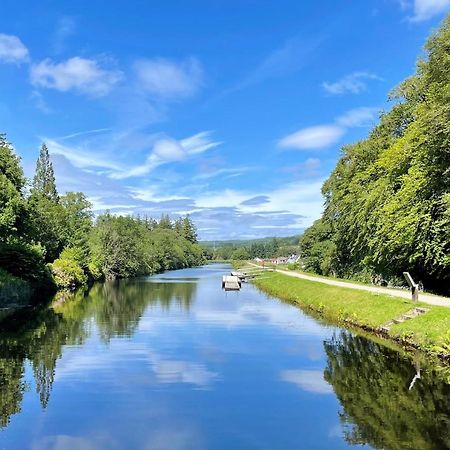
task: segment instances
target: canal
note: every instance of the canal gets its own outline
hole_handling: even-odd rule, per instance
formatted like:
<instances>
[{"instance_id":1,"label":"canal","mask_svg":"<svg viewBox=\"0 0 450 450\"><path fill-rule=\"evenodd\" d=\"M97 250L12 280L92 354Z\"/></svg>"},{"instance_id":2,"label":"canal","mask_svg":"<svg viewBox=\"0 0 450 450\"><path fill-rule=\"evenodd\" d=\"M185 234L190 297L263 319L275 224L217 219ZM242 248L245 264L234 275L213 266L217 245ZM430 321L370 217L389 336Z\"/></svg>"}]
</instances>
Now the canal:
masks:
<instances>
[{"instance_id":1,"label":"canal","mask_svg":"<svg viewBox=\"0 0 450 450\"><path fill-rule=\"evenodd\" d=\"M220 278L231 270L229 266L216 264L114 283L95 284L88 292L78 292L71 298L56 297L53 307L21 312L4 320L0 334L0 450L19 450L222 449L336 449L353 447L395 449L444 449L450 446L450 389L446 370L433 369L393 348L311 317L295 307L265 295L249 283L239 292L222 292ZM420 365L420 376L412 383Z\"/></svg>"}]
</instances>

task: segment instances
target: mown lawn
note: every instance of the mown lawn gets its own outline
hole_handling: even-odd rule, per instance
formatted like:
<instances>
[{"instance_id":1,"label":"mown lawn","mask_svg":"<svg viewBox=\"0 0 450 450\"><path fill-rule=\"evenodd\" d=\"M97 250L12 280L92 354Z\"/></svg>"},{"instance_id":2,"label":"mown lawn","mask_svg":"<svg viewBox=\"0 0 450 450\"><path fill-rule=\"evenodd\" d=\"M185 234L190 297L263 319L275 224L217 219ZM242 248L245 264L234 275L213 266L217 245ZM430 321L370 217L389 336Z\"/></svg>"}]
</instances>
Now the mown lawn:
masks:
<instances>
[{"instance_id":1,"label":"mown lawn","mask_svg":"<svg viewBox=\"0 0 450 450\"><path fill-rule=\"evenodd\" d=\"M321 312L325 318L338 321L346 321L364 327L375 329L411 310L416 304L401 298L344 288L296 278L273 272L267 272L262 277L255 280L255 284L264 291L269 294ZM447 332L450 328L450 309L448 308L419 303L418 305L427 308L428 312L416 318L392 326L389 334L393 337L407 337L420 346L440 345L445 339Z\"/></svg>"}]
</instances>

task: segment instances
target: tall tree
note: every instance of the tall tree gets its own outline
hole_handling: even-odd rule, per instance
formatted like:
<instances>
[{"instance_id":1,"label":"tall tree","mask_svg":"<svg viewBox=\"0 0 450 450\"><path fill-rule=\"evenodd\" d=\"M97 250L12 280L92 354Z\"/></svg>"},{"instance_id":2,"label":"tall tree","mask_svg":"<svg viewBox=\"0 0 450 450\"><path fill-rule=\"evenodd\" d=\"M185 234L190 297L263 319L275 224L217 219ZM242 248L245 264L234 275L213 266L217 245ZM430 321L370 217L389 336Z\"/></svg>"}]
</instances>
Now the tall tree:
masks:
<instances>
[{"instance_id":1,"label":"tall tree","mask_svg":"<svg viewBox=\"0 0 450 450\"><path fill-rule=\"evenodd\" d=\"M46 262L52 262L58 257L65 245L65 238L64 209L60 203L59 196L56 188L54 171L46 145L43 143L36 165L36 171L33 179L31 193L29 200L29 207L32 220L32 233L33 241L42 245L45 249L45 258Z\"/></svg>"},{"instance_id":2,"label":"tall tree","mask_svg":"<svg viewBox=\"0 0 450 450\"><path fill-rule=\"evenodd\" d=\"M426 46L426 58L420 60L415 74L403 82L392 94L396 102L391 110L381 115L380 121L366 139L343 148L342 156L323 188L325 203L323 220L315 223L312 231L305 233L301 247L315 251L310 256L328 259L330 264L316 259L315 265L322 268L329 266L339 277L356 276L363 278L383 278L392 280L396 283L403 279L402 271L410 271L416 280L421 280L426 288L450 293L450 68L449 48L450 36L450 14L440 30L431 37Z\"/></svg>"},{"instance_id":3,"label":"tall tree","mask_svg":"<svg viewBox=\"0 0 450 450\"><path fill-rule=\"evenodd\" d=\"M183 220L182 225L184 238L188 240L189 242L193 243L197 243L197 234L196 229L194 224L188 214Z\"/></svg>"},{"instance_id":4,"label":"tall tree","mask_svg":"<svg viewBox=\"0 0 450 450\"><path fill-rule=\"evenodd\" d=\"M47 147L44 142L41 147L39 156L36 165L36 169L32 185L32 193L37 193L44 196L50 200L56 203L60 200L57 192L53 167Z\"/></svg>"}]
</instances>

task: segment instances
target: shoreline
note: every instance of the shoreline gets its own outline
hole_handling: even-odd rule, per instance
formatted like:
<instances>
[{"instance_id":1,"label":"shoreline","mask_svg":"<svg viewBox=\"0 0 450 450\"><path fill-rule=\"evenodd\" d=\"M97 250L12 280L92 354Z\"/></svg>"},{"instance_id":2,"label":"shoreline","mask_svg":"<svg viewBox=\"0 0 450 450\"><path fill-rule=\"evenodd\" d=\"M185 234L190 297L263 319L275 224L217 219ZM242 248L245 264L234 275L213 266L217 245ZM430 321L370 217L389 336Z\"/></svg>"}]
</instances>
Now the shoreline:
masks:
<instances>
[{"instance_id":1,"label":"shoreline","mask_svg":"<svg viewBox=\"0 0 450 450\"><path fill-rule=\"evenodd\" d=\"M446 364L450 364L450 315L447 307L431 305L422 303L414 304L409 301L387 295L329 285L294 277L278 272L269 272L262 278L251 280L254 285L267 294L285 301L313 313L323 319L339 325L358 329L369 334L396 344L409 351L418 350L433 358L437 358ZM418 316L399 323L394 323L397 319L417 307L426 308L426 312ZM388 323L392 324L386 329Z\"/></svg>"}]
</instances>

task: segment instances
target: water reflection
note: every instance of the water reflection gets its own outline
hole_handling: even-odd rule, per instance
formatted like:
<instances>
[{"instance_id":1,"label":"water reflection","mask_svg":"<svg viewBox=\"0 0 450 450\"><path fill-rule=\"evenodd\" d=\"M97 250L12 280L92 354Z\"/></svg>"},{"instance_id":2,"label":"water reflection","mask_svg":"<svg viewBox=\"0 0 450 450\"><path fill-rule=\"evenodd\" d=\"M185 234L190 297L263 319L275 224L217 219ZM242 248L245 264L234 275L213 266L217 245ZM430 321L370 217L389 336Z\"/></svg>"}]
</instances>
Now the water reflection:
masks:
<instances>
[{"instance_id":1,"label":"water reflection","mask_svg":"<svg viewBox=\"0 0 450 450\"><path fill-rule=\"evenodd\" d=\"M331 384L342 406L341 419L346 428L345 439L352 444L369 444L375 448L398 449L443 449L450 448L450 387L435 370L421 370L421 379L416 379L413 389L409 390L410 383L418 370L415 366L401 357L398 352L389 349L363 337L355 336L348 332L342 332L324 343L328 364L324 374L325 380Z\"/></svg>"},{"instance_id":2,"label":"water reflection","mask_svg":"<svg viewBox=\"0 0 450 450\"><path fill-rule=\"evenodd\" d=\"M81 290L74 293L61 292L56 295L52 307L43 307L21 310L9 315L4 321L0 322L0 428L6 427L9 423L11 416L20 412L24 393L29 387L24 378L26 363L29 362L32 368L36 389L42 409L47 406L55 376L56 361L61 357L63 345L82 345L91 334L91 319L95 322L100 339L105 343L118 336L131 336L135 332L145 308L155 304L168 311L172 305L189 311L196 291L196 285L190 282L166 283L122 280L118 282L102 283L96 284L87 292ZM169 382L178 376L177 371L184 369L185 376L193 380L206 378L215 376L199 367L180 361L161 361L158 365L158 359L153 357L158 376L163 380Z\"/></svg>"},{"instance_id":3,"label":"water reflection","mask_svg":"<svg viewBox=\"0 0 450 450\"><path fill-rule=\"evenodd\" d=\"M0 449L61 449L244 448L309 448L340 449L363 444L369 447L392 449L416 449L449 448L450 389L444 376L421 363L419 376L409 390L419 366L399 352L312 319L291 306L267 297L250 285L232 296L220 290L220 278L226 268L205 267L147 278L95 285L88 291L68 296L60 293L51 307L24 311L12 315L0 325L0 441Z\"/></svg>"}]
</instances>

